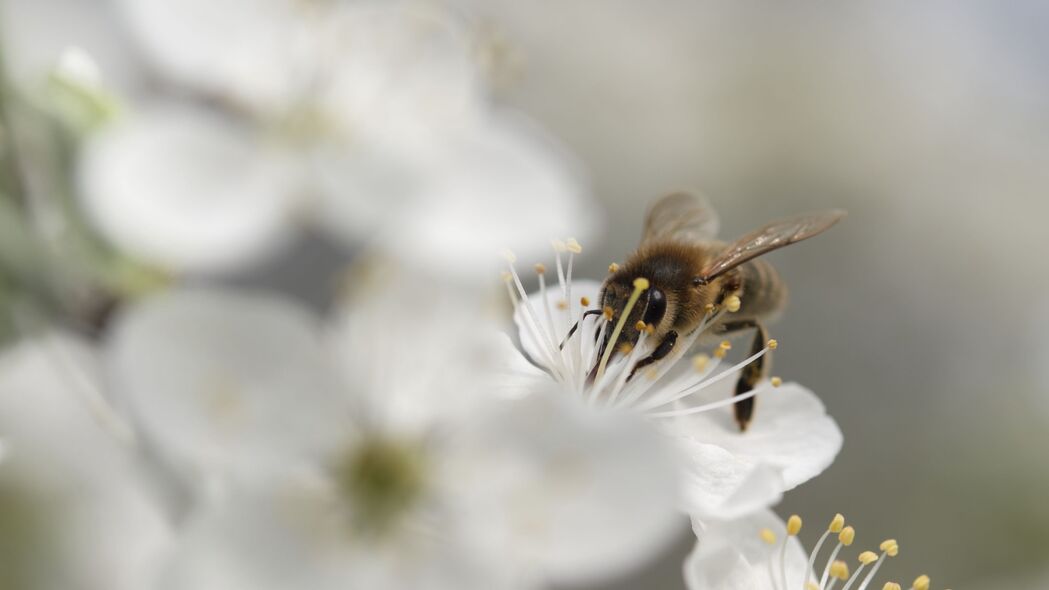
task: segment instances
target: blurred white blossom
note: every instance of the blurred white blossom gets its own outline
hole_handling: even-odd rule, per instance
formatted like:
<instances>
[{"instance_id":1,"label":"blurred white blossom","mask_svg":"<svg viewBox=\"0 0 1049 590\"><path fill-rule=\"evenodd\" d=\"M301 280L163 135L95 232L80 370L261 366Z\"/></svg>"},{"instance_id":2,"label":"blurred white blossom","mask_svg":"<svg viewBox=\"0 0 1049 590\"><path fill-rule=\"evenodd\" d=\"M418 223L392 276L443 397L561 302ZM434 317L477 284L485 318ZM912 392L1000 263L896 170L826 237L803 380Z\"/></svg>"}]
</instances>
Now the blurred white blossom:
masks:
<instances>
[{"instance_id":1,"label":"blurred white blossom","mask_svg":"<svg viewBox=\"0 0 1049 590\"><path fill-rule=\"evenodd\" d=\"M100 364L92 347L74 337L57 332L25 340L4 350L0 357L0 435L7 455L0 470L0 586L16 588L81 588L89 590L138 590L146 586L171 544L172 533L167 516L137 468L137 456L97 413L89 400L100 384Z\"/></svg>"},{"instance_id":2,"label":"blurred white blossom","mask_svg":"<svg viewBox=\"0 0 1049 590\"><path fill-rule=\"evenodd\" d=\"M734 518L774 504L782 493L820 474L833 460L842 446L842 434L817 397L803 386L791 382L775 388L767 380L746 395L732 396L739 369L765 354L773 345L731 367L718 371L726 349L716 349L713 359L702 355L680 362L707 327L715 324L718 316L710 316L691 334L685 335L668 357L629 378L634 366L656 346L642 337L626 354L614 354L605 372L591 383L586 376L598 365L599 337L614 326L598 311L584 317L585 312L600 300L600 283L572 279L573 253L569 252L566 265L558 252L557 271L559 284L548 289L542 276L540 291L526 296L512 263L507 282L515 309L514 315L523 354L504 341L505 361L502 369L510 378L500 390L505 394L519 394L523 383L557 381L593 406L622 408L649 417L676 443L684 460L682 468L683 509L699 517ZM760 410L746 432L741 432L731 416L732 402L761 394Z\"/></svg>"},{"instance_id":3,"label":"blurred white blossom","mask_svg":"<svg viewBox=\"0 0 1049 590\"><path fill-rule=\"evenodd\" d=\"M410 3L268 1L264 3L136 0L119 3L146 55L161 77L183 90L140 100L128 117L88 144L83 164L84 205L101 230L126 251L173 270L211 272L244 265L274 249L303 221L315 224L353 247L365 242L409 261L462 274L478 274L492 265L499 247L528 248L536 239L565 232L568 220L585 227L594 214L588 211L581 174L563 148L518 115L495 108L488 99L476 35L467 20L435 6Z\"/></svg>"},{"instance_id":4,"label":"blurred white blossom","mask_svg":"<svg viewBox=\"0 0 1049 590\"><path fill-rule=\"evenodd\" d=\"M547 581L577 581L611 576L652 556L677 525L673 464L660 437L629 416L586 412L572 398L539 392L523 401L499 401L486 394L496 376L490 371L491 349L477 329L468 294L448 295L433 283L420 301L413 282L375 290L367 277L358 277L359 300L345 306L328 328L295 305L269 295L204 289L177 290L142 303L118 322L111 344L111 368L120 395L149 437L196 491L198 502L163 581L163 588L410 588L523 587Z\"/></svg>"}]
</instances>

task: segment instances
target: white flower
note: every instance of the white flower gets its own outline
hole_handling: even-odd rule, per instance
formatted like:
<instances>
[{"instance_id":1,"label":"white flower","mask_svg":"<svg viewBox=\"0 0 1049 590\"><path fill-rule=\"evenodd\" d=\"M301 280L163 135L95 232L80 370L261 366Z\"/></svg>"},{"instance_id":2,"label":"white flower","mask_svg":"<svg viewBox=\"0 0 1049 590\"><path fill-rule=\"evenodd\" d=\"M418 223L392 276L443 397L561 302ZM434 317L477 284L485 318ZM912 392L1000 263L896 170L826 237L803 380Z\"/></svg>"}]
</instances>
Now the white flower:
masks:
<instances>
[{"instance_id":1,"label":"white flower","mask_svg":"<svg viewBox=\"0 0 1049 590\"><path fill-rule=\"evenodd\" d=\"M6 586L21 588L81 588L89 590L138 590L147 586L170 544L171 532L166 516L137 469L136 458L118 432L114 433L90 399L98 392L100 368L93 349L70 335L54 333L25 339L0 353L0 439L4 440L5 457L0 468L0 552L3 556L0 578Z\"/></svg>"},{"instance_id":2,"label":"white flower","mask_svg":"<svg viewBox=\"0 0 1049 590\"><path fill-rule=\"evenodd\" d=\"M160 450L199 488L201 500L165 578L164 588L486 588L608 577L639 563L660 548L677 523L672 463L660 437L627 416L597 415L576 406L571 398L537 394L519 402L498 402L485 393L493 382L486 370L491 347L475 338L467 295L443 296L439 284L413 278L411 290L374 289L369 278L358 277L368 303L347 308L323 339L320 323L290 303L263 295L202 290L172 292L142 304L116 323L110 368L129 407ZM428 285L422 296L414 286Z\"/></svg>"},{"instance_id":3,"label":"white flower","mask_svg":"<svg viewBox=\"0 0 1049 590\"><path fill-rule=\"evenodd\" d=\"M99 228L122 249L169 269L210 272L243 266L277 248L299 220L311 221L353 247L365 242L422 266L479 275L502 244L526 248L540 235L564 231L561 220L584 218L584 185L573 161L556 143L516 115L494 109L487 100L471 33L465 22L444 11L407 2L359 3L270 0L248 8L246 2L132 0L121 3L146 52L164 76L187 85L186 93L210 98L176 107L146 103L142 110L89 144L84 158L83 202Z\"/></svg>"},{"instance_id":4,"label":"white flower","mask_svg":"<svg viewBox=\"0 0 1049 590\"><path fill-rule=\"evenodd\" d=\"M510 358L503 371L516 379L510 393L519 393L521 383L554 379L594 406L628 409L648 417L674 439L686 458L683 469L683 509L701 517L733 518L773 504L786 491L821 473L833 460L843 443L840 431L816 396L797 383L765 382L744 395L732 396L732 387L739 370L777 345L772 340L763 350L719 372L729 344L724 341L710 358L703 354L679 363L703 334L727 309L710 311L700 326L677 343L670 355L630 378L634 365L652 351L654 345L643 331L628 353L599 358L598 340L615 327L594 304L599 301L599 283L573 280L573 260L582 249L575 240L555 242L557 286L546 286L545 265L536 265L541 290L528 296L512 262L506 277L523 354L535 365L531 367L505 342ZM761 394L759 411L746 432L741 432L731 417L731 403ZM587 375L604 364L604 371L591 382ZM608 348L610 354L617 346L613 342Z\"/></svg>"},{"instance_id":5,"label":"white flower","mask_svg":"<svg viewBox=\"0 0 1049 590\"><path fill-rule=\"evenodd\" d=\"M870 550L859 553L853 570L847 561L840 559L842 550L852 545L856 537L855 528L846 525L842 514L836 514L818 540L812 553L807 555L797 538L802 526L801 518L793 514L785 523L769 509L732 521L693 522L699 542L686 561L684 571L689 590L831 590L841 583L842 590L864 590L872 583L885 559L898 555L899 545L893 538L881 542L876 551ZM832 536L837 536L837 542L827 555L823 566L814 570L823 547ZM921 575L908 587L912 590L929 590L930 577ZM893 581L882 585L883 590L900 590L901 586Z\"/></svg>"}]
</instances>

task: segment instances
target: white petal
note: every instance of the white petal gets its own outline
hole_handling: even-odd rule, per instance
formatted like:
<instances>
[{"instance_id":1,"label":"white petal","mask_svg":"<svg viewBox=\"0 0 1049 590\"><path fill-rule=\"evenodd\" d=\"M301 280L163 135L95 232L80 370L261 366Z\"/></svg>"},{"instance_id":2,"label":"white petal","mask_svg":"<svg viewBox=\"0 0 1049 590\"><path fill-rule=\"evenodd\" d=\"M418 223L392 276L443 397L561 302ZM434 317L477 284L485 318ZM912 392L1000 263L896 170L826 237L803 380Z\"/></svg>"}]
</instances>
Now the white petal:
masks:
<instances>
[{"instance_id":1,"label":"white petal","mask_svg":"<svg viewBox=\"0 0 1049 590\"><path fill-rule=\"evenodd\" d=\"M770 546L760 539L759 532L766 528L774 532L778 541L782 542L786 534L784 522L771 511L766 510L742 519L726 522L696 522L695 527L699 539L695 548L684 563L684 574L689 590L782 590L780 563L780 546ZM786 556L786 572L788 588L802 588L807 564L807 556L796 537L791 537L788 542ZM773 582L771 575L775 575L777 581ZM770 575L770 562L773 567Z\"/></svg>"},{"instance_id":2,"label":"white petal","mask_svg":"<svg viewBox=\"0 0 1049 590\"><path fill-rule=\"evenodd\" d=\"M494 394L511 398L519 398L549 388L552 384L552 377L529 362L513 344L508 336L502 333L494 335L491 347L496 359Z\"/></svg>"},{"instance_id":3,"label":"white petal","mask_svg":"<svg viewBox=\"0 0 1049 590\"><path fill-rule=\"evenodd\" d=\"M109 239L132 255L174 270L216 271L249 263L278 247L290 228L294 175L286 162L263 146L249 131L203 109L170 105L156 105L120 123L89 142L81 162L82 197L89 216Z\"/></svg>"},{"instance_id":4,"label":"white petal","mask_svg":"<svg viewBox=\"0 0 1049 590\"><path fill-rule=\"evenodd\" d=\"M457 451L447 482L448 497L456 499L466 526L471 526L479 544L476 550L495 559L515 559L554 582L571 583L614 577L645 562L661 549L682 522L676 507L676 480L673 457L663 438L632 417L589 411L564 392L551 395L536 395L506 403L499 412L460 427Z\"/></svg>"},{"instance_id":5,"label":"white petal","mask_svg":"<svg viewBox=\"0 0 1049 590\"><path fill-rule=\"evenodd\" d=\"M687 437L677 437L677 441L682 451L682 507L689 514L705 518L731 519L746 515L774 504L780 500L784 486L782 476L778 469L734 454L718 446L699 442Z\"/></svg>"},{"instance_id":6,"label":"white petal","mask_svg":"<svg viewBox=\"0 0 1049 590\"><path fill-rule=\"evenodd\" d=\"M107 422L94 410L89 388L101 389L97 356L86 343L59 333L24 341L0 355L0 435L9 447L9 455L0 470L0 514L17 510L17 518L0 527L0 546L17 549L4 570L5 581L26 576L45 587L69 587L70 581L87 590L135 590L146 586L169 546L172 532L161 506L135 468L137 464L131 449L109 431Z\"/></svg>"},{"instance_id":7,"label":"white petal","mask_svg":"<svg viewBox=\"0 0 1049 590\"><path fill-rule=\"evenodd\" d=\"M293 0L226 0L219 2L204 0L122 0L118 3L147 57L169 78L207 92L222 94L235 100L269 109L281 108L293 100L299 82L313 73L305 65L313 56L311 47L314 42L309 33L310 12L307 4Z\"/></svg>"},{"instance_id":8,"label":"white petal","mask_svg":"<svg viewBox=\"0 0 1049 590\"><path fill-rule=\"evenodd\" d=\"M530 309L522 301L514 313L514 318L522 348L532 362L546 367L547 352L553 346L545 335L549 334L558 344L563 340L579 312L578 299L585 296L595 305L599 302L601 283L588 280L573 280L572 287L573 304L570 310L559 310L557 304L563 300L562 292L557 284L548 285L545 303L540 291L533 292L528 298ZM583 339L583 358L587 358L593 347L593 331L575 336ZM546 305L550 308L555 331L549 329L545 313ZM528 319L530 314L540 327L533 329L534 324ZM542 332L542 326L547 326L546 332ZM588 320L587 326L592 325L592 320Z\"/></svg>"},{"instance_id":9,"label":"white petal","mask_svg":"<svg viewBox=\"0 0 1049 590\"><path fill-rule=\"evenodd\" d=\"M145 430L178 465L210 475L232 471L240 473L266 468L302 453L324 450L348 425L345 406L336 394L315 319L290 303L267 295L188 288L158 296L139 305L115 323L110 352L110 369L119 392Z\"/></svg>"},{"instance_id":10,"label":"white petal","mask_svg":"<svg viewBox=\"0 0 1049 590\"><path fill-rule=\"evenodd\" d=\"M717 445L743 460L762 463L781 470L786 487L784 491L805 482L819 474L831 464L842 446L842 434L835 421L826 414L825 407L816 395L798 383L787 383L778 388L768 388L766 393L758 396L755 417L746 432L741 433L731 417L731 408L688 416L675 425L675 429L700 441ZM721 391L727 397L728 391Z\"/></svg>"}]
</instances>

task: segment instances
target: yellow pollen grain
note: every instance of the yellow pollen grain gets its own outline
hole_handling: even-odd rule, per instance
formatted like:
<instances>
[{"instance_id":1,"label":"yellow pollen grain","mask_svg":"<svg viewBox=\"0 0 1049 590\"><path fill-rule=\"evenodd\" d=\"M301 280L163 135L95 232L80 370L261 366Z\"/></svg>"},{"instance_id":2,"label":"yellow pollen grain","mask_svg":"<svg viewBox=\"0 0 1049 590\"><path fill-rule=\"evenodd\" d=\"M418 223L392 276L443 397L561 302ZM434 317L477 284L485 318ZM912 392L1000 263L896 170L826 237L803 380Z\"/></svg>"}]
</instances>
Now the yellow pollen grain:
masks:
<instances>
[{"instance_id":1,"label":"yellow pollen grain","mask_svg":"<svg viewBox=\"0 0 1049 590\"><path fill-rule=\"evenodd\" d=\"M640 320L638 321L637 321L635 325L635 329L638 331L644 331L646 327L646 325L644 321Z\"/></svg>"},{"instance_id":2,"label":"yellow pollen grain","mask_svg":"<svg viewBox=\"0 0 1049 590\"><path fill-rule=\"evenodd\" d=\"M654 334L655 328L656 327L652 324L647 324L645 328L645 332L649 335L650 335Z\"/></svg>"},{"instance_id":3,"label":"yellow pollen grain","mask_svg":"<svg viewBox=\"0 0 1049 590\"><path fill-rule=\"evenodd\" d=\"M614 316L614 312L613 308L609 306L605 306L602 311L603 316L606 320L611 321Z\"/></svg>"},{"instance_id":4,"label":"yellow pollen grain","mask_svg":"<svg viewBox=\"0 0 1049 590\"><path fill-rule=\"evenodd\" d=\"M732 348L731 344L728 340L724 340L719 344L719 348L727 351L728 350Z\"/></svg>"},{"instance_id":5,"label":"yellow pollen grain","mask_svg":"<svg viewBox=\"0 0 1049 590\"><path fill-rule=\"evenodd\" d=\"M726 352L724 349L718 348L713 352L713 356L718 359L722 359L726 356Z\"/></svg>"},{"instance_id":6,"label":"yellow pollen grain","mask_svg":"<svg viewBox=\"0 0 1049 590\"><path fill-rule=\"evenodd\" d=\"M843 561L837 560L831 563L830 574L831 576L840 580L847 580L849 576L849 570L848 565Z\"/></svg>"},{"instance_id":7,"label":"yellow pollen grain","mask_svg":"<svg viewBox=\"0 0 1049 590\"><path fill-rule=\"evenodd\" d=\"M586 307L590 306L590 300L588 297L584 296L580 298L580 302L581 306Z\"/></svg>"},{"instance_id":8,"label":"yellow pollen grain","mask_svg":"<svg viewBox=\"0 0 1049 590\"><path fill-rule=\"evenodd\" d=\"M869 565L875 562L878 558L877 554L871 551L864 551L857 557L861 564L865 565Z\"/></svg>"},{"instance_id":9,"label":"yellow pollen grain","mask_svg":"<svg viewBox=\"0 0 1049 590\"><path fill-rule=\"evenodd\" d=\"M782 384L782 380L781 378L777 376L773 376L770 380L770 384L774 387L780 387Z\"/></svg>"},{"instance_id":10,"label":"yellow pollen grain","mask_svg":"<svg viewBox=\"0 0 1049 590\"><path fill-rule=\"evenodd\" d=\"M927 575L922 575L916 578L912 584L913 590L929 590L930 585L931 581Z\"/></svg>"},{"instance_id":11,"label":"yellow pollen grain","mask_svg":"<svg viewBox=\"0 0 1049 590\"><path fill-rule=\"evenodd\" d=\"M703 372L707 366L709 362L710 358L708 355L700 353L692 357L692 366L695 371L699 372Z\"/></svg>"},{"instance_id":12,"label":"yellow pollen grain","mask_svg":"<svg viewBox=\"0 0 1049 590\"><path fill-rule=\"evenodd\" d=\"M544 275L546 271L546 268L544 264L540 263L535 263L534 268L535 272L539 275Z\"/></svg>"},{"instance_id":13,"label":"yellow pollen grain","mask_svg":"<svg viewBox=\"0 0 1049 590\"><path fill-rule=\"evenodd\" d=\"M620 267L618 263L613 262L609 265L608 269L609 273L615 273L618 271Z\"/></svg>"},{"instance_id":14,"label":"yellow pollen grain","mask_svg":"<svg viewBox=\"0 0 1049 590\"><path fill-rule=\"evenodd\" d=\"M764 528L759 533L761 540L770 545L775 544L776 540L776 536L774 532L768 528Z\"/></svg>"},{"instance_id":15,"label":"yellow pollen grain","mask_svg":"<svg viewBox=\"0 0 1049 590\"><path fill-rule=\"evenodd\" d=\"M801 531L802 527L802 520L799 516L795 514L790 516L787 522L787 534L790 536L795 536Z\"/></svg>"},{"instance_id":16,"label":"yellow pollen grain","mask_svg":"<svg viewBox=\"0 0 1049 590\"><path fill-rule=\"evenodd\" d=\"M854 528L850 526L845 526L839 534L839 540L842 545L846 546L850 546L853 542L855 538L855 532Z\"/></svg>"},{"instance_id":17,"label":"yellow pollen grain","mask_svg":"<svg viewBox=\"0 0 1049 590\"><path fill-rule=\"evenodd\" d=\"M724 303L728 311L733 313L739 311L741 305L741 301L739 297L735 295L730 295L725 299Z\"/></svg>"},{"instance_id":18,"label":"yellow pollen grain","mask_svg":"<svg viewBox=\"0 0 1049 590\"><path fill-rule=\"evenodd\" d=\"M844 526L845 522L845 517L841 514L837 512L833 518L828 528L829 531L833 533L840 533Z\"/></svg>"},{"instance_id":19,"label":"yellow pollen grain","mask_svg":"<svg viewBox=\"0 0 1049 590\"><path fill-rule=\"evenodd\" d=\"M774 350L778 348L778 341L775 339L769 339L767 343L767 345L770 350Z\"/></svg>"},{"instance_id":20,"label":"yellow pollen grain","mask_svg":"<svg viewBox=\"0 0 1049 590\"><path fill-rule=\"evenodd\" d=\"M574 238L569 238L566 243L566 247L568 251L574 254L580 254L582 251L582 247L580 243Z\"/></svg>"},{"instance_id":21,"label":"yellow pollen grain","mask_svg":"<svg viewBox=\"0 0 1049 590\"><path fill-rule=\"evenodd\" d=\"M883 586L883 590L902 590L900 584L893 582L886 582Z\"/></svg>"},{"instance_id":22,"label":"yellow pollen grain","mask_svg":"<svg viewBox=\"0 0 1049 590\"><path fill-rule=\"evenodd\" d=\"M650 284L649 280L643 277L639 277L634 280L633 285L635 289L643 291L649 288Z\"/></svg>"}]
</instances>

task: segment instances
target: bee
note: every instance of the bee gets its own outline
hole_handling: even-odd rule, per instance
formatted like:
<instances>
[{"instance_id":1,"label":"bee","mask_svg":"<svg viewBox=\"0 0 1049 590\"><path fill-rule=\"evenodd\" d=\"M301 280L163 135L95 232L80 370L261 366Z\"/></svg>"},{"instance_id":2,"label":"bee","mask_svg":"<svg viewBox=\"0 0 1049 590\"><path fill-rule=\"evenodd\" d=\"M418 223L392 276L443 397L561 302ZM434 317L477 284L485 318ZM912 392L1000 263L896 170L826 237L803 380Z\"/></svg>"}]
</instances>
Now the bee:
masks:
<instances>
[{"instance_id":1,"label":"bee","mask_svg":"<svg viewBox=\"0 0 1049 590\"><path fill-rule=\"evenodd\" d=\"M729 243L716 240L720 220L705 198L685 193L674 193L656 200L648 210L639 247L621 267L614 266L601 288L600 300L605 312L614 322L618 320L635 290L635 279L648 279L649 286L631 309L617 342L635 343L644 328L655 345L650 354L637 362L630 375L631 379L639 369L665 358L679 341L693 333L708 316L716 318L706 329L719 337L754 330L752 353L761 352L767 340L765 323L775 318L787 304L787 288L776 270L759 256L822 233L844 217L846 211L834 210L806 214L772 222ZM752 390L768 371L767 355L743 368L736 385L736 395ZM742 432L754 416L754 397L734 404L734 416ZM610 344L611 331L606 331L599 358ZM724 306L735 312L710 315Z\"/></svg>"}]
</instances>

